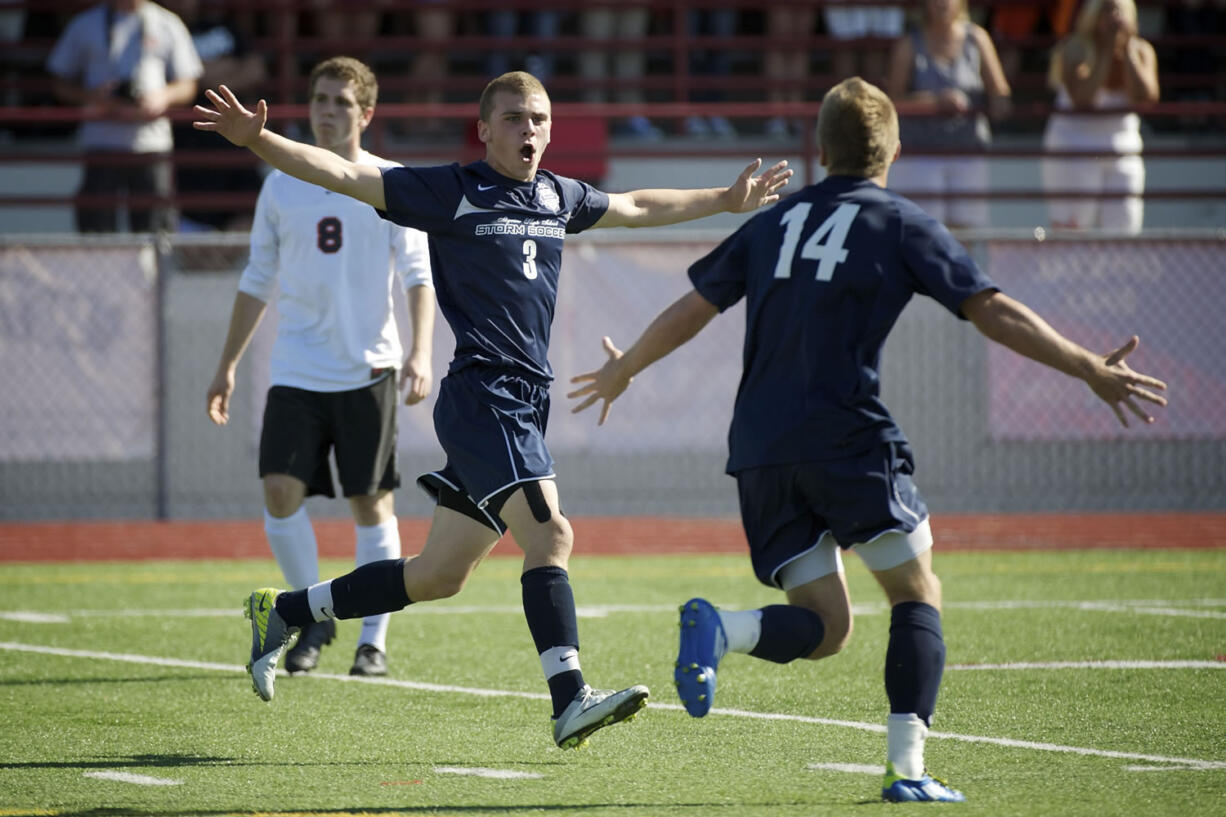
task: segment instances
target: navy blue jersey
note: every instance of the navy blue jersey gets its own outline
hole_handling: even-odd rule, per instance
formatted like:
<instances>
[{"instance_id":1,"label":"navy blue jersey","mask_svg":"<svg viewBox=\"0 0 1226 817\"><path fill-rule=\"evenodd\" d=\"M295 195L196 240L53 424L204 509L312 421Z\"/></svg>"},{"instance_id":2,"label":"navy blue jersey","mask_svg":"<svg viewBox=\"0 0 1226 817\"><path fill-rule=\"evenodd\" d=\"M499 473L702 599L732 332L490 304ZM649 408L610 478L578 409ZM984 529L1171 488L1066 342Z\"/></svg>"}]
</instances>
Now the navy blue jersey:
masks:
<instances>
[{"instance_id":1,"label":"navy blue jersey","mask_svg":"<svg viewBox=\"0 0 1226 817\"><path fill-rule=\"evenodd\" d=\"M878 394L881 347L904 307L915 292L933 297L957 316L965 298L994 286L949 232L912 202L863 178L836 176L807 187L756 216L688 270L695 289L722 312L745 296L747 306L743 366L729 437L728 473L754 467L855 456L884 441L906 441Z\"/></svg>"},{"instance_id":2,"label":"navy blue jersey","mask_svg":"<svg viewBox=\"0 0 1226 817\"><path fill-rule=\"evenodd\" d=\"M475 364L508 368L532 377L551 381L552 373L547 357L565 234L588 230L608 210L608 195L584 183L539 169L534 180L526 183L500 175L483 160L470 164L421 168L393 167L382 170L387 211L381 215L398 224L414 227L428 233L432 269L439 307L455 335L457 346L449 371L456 371Z\"/></svg>"}]
</instances>

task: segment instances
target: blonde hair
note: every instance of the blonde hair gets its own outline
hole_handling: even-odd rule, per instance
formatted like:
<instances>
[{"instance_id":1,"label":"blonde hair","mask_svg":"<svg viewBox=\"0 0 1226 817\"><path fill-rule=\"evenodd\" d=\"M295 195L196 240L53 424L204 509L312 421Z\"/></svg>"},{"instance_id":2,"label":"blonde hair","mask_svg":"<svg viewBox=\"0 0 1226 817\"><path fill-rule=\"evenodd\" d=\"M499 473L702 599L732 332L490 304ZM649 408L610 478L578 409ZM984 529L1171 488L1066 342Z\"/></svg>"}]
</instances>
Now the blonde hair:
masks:
<instances>
[{"instance_id":1,"label":"blonde hair","mask_svg":"<svg viewBox=\"0 0 1226 817\"><path fill-rule=\"evenodd\" d=\"M1078 42L1086 56L1086 61L1093 66L1097 57L1095 45L1095 31L1104 0L1086 0L1077 15L1071 32L1066 39L1057 44L1052 54L1048 76L1049 87L1058 88L1063 85L1063 58L1064 50L1070 42ZM1135 30L1137 22L1137 8L1134 0L1115 0L1119 7L1122 15Z\"/></svg>"},{"instance_id":2,"label":"blonde hair","mask_svg":"<svg viewBox=\"0 0 1226 817\"><path fill-rule=\"evenodd\" d=\"M548 95L542 83L533 75L523 71L512 71L501 75L488 83L480 97L479 108L479 117L481 121L488 122L493 113L495 96L500 93L509 93L524 97L538 93L548 99Z\"/></svg>"},{"instance_id":3,"label":"blonde hair","mask_svg":"<svg viewBox=\"0 0 1226 817\"><path fill-rule=\"evenodd\" d=\"M851 175L872 178L884 171L892 161L899 141L899 122L895 106L885 92L856 75L841 82L826 93L820 106L817 129L819 143L824 153L827 172L832 175Z\"/></svg>"},{"instance_id":4,"label":"blonde hair","mask_svg":"<svg viewBox=\"0 0 1226 817\"><path fill-rule=\"evenodd\" d=\"M317 80L322 76L352 82L354 86L356 101L361 109L373 109L376 103L378 91L377 81L372 69L358 59L346 56L337 56L326 60L316 65L310 73L308 88L313 97Z\"/></svg>"}]
</instances>

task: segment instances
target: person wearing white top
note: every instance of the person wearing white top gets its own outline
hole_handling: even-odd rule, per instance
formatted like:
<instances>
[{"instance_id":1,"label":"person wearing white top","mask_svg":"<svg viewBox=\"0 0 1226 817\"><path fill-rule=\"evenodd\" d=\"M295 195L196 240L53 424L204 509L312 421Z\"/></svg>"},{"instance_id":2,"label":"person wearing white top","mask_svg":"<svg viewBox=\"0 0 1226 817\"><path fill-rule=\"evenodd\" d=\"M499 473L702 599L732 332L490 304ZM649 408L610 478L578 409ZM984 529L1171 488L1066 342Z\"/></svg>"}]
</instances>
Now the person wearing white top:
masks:
<instances>
[{"instance_id":1,"label":"person wearing white top","mask_svg":"<svg viewBox=\"0 0 1226 817\"><path fill-rule=\"evenodd\" d=\"M53 79L53 92L62 103L81 107L85 115L78 133L78 143L84 153L82 179L78 193L85 196L126 194L135 197L169 197L173 192L172 168L167 160L174 145L168 110L193 102L203 67L186 26L176 14L148 0L106 0L73 16L48 57L46 66ZM129 226L134 233L171 230L174 212L164 203L135 202L127 206ZM75 206L76 226L80 232L115 232L119 227L116 206L89 201ZM116 155L142 156L145 161L116 163Z\"/></svg>"},{"instance_id":2,"label":"person wearing white top","mask_svg":"<svg viewBox=\"0 0 1226 817\"><path fill-rule=\"evenodd\" d=\"M425 233L388 222L363 203L274 170L266 179L259 194L251 236L249 262L241 277L220 362L207 394L208 413L214 424L227 424L237 365L274 296L279 320L270 362L270 385L261 434L259 471L264 484L266 538L287 581L298 589L319 582L317 543L303 502L307 495L335 496L328 453L334 450L339 480L356 522L356 564L400 557L400 544L392 491L400 485L396 449L397 369L401 366L402 350L393 309L397 280L407 295L412 344L400 377L407 405L426 398L432 386L431 347L434 316L433 286ZM316 65L310 76L310 123L316 144L354 162L384 167L396 165L360 149L361 135L373 116L378 84L370 68L354 58L336 57ZM388 614L365 617L351 675L385 674ZM308 671L317 665L321 648L335 637L334 621L304 629L287 658L288 671Z\"/></svg>"},{"instance_id":3,"label":"person wearing white top","mask_svg":"<svg viewBox=\"0 0 1226 817\"><path fill-rule=\"evenodd\" d=\"M1104 229L1134 234L1140 232L1143 222L1143 194L1145 178L1139 116L1129 108L1159 100L1157 61L1152 45L1137 35L1137 10L1133 0L1090 0L1082 7L1071 35L1055 47L1049 80L1058 93L1044 135L1044 150L1086 152L1084 157L1052 156L1043 160L1042 171L1045 190L1087 193L1087 198L1052 198L1048 205L1052 227L1070 229Z\"/></svg>"}]
</instances>

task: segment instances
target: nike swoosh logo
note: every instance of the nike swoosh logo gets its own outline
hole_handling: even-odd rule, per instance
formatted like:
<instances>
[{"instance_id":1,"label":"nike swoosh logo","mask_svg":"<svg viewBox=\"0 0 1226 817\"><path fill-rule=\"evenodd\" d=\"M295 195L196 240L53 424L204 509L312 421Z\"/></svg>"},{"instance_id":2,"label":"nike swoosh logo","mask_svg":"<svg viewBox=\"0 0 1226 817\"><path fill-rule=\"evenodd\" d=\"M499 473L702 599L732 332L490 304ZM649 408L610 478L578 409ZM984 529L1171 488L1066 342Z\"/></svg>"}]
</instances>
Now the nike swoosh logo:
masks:
<instances>
[{"instance_id":1,"label":"nike swoosh logo","mask_svg":"<svg viewBox=\"0 0 1226 817\"><path fill-rule=\"evenodd\" d=\"M485 185L478 184L477 189L482 192L493 189L497 186L495 185Z\"/></svg>"},{"instance_id":2,"label":"nike swoosh logo","mask_svg":"<svg viewBox=\"0 0 1226 817\"><path fill-rule=\"evenodd\" d=\"M263 597L261 597L260 602L259 611L262 612L266 610L266 599Z\"/></svg>"}]
</instances>

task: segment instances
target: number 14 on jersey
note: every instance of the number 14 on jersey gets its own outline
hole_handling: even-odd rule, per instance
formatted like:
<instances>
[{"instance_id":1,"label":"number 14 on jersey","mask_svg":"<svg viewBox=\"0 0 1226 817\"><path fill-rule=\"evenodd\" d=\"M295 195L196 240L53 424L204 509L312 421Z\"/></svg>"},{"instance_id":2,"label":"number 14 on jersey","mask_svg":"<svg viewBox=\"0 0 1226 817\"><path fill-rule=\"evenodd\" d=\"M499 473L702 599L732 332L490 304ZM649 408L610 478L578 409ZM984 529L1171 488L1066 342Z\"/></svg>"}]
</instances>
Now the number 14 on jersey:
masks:
<instances>
[{"instance_id":1,"label":"number 14 on jersey","mask_svg":"<svg viewBox=\"0 0 1226 817\"><path fill-rule=\"evenodd\" d=\"M846 261L849 252L844 246L849 230L860 208L859 204L843 203L808 237L800 251L800 258L818 261L815 281L830 281L837 265ZM805 223L812 207L811 203L799 203L784 214L780 221L786 228L778 259L774 271L774 278L790 278L792 265Z\"/></svg>"}]
</instances>

